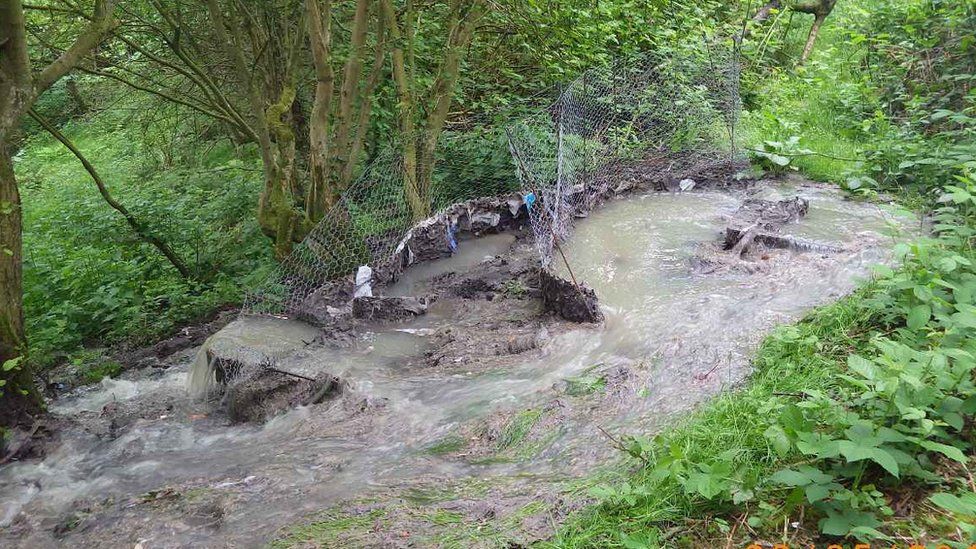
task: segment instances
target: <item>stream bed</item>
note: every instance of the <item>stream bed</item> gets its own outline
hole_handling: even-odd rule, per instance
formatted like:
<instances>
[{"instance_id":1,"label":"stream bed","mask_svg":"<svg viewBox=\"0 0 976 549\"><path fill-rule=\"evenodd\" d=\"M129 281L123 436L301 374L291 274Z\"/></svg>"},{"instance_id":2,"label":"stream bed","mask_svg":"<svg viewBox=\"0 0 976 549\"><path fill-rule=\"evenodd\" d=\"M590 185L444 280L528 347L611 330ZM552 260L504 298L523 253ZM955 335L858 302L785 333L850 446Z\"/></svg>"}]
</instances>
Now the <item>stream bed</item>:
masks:
<instances>
[{"instance_id":1,"label":"stream bed","mask_svg":"<svg viewBox=\"0 0 976 549\"><path fill-rule=\"evenodd\" d=\"M487 504L498 507L490 513L527 541L545 536L550 525L540 526L526 509L527 501L557 501L567 513L574 505L561 499L560 486L616 459L598 428L620 433L646 433L666 428L668 419L745 380L752 351L771 329L850 292L875 264L886 261L894 239L885 206L847 201L833 188L797 181L762 184L750 190L641 194L613 201L580 220L564 249L575 276L597 291L606 319L600 326L579 326L540 317L539 301L522 295L524 289L510 283L487 299L456 298L435 300L428 314L406 323L368 326L344 346L309 343L303 326L290 333L294 349L278 366L307 376L327 372L344 381L343 394L320 405L294 408L261 425L231 424L207 403L186 397L194 350L168 357L163 367L132 371L54 402L51 411L72 419L45 459L13 463L0 469L0 545L26 547L82 546L109 547L256 546L287 534L289 527L337 504L352 509L444 489L453 495L442 498L455 512L481 517ZM808 216L784 232L845 248L832 254L779 251L748 265L703 272L694 268L696 257L716 253L721 230L747 194L774 198L799 195L811 201ZM412 269L389 293L408 296L436 285L447 272L472 273L488 258L532 259L532 243L506 234L462 242L459 255ZM448 356L437 347L484 337L497 325L532 334L527 349L503 353L476 347ZM347 545L438 544L418 524L403 528L402 517ZM253 333L256 322L269 338L284 326L273 319L236 320Z\"/></svg>"}]
</instances>

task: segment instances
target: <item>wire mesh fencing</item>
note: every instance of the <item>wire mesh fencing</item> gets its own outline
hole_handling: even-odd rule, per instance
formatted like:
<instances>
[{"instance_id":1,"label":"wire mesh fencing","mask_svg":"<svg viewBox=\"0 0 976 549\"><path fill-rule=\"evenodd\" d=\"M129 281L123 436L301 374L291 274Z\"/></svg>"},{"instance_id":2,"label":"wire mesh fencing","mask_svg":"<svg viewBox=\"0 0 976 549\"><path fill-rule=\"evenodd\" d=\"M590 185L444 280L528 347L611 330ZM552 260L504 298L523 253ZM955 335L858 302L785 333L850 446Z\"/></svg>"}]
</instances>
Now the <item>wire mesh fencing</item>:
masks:
<instances>
[{"instance_id":1,"label":"wire mesh fencing","mask_svg":"<svg viewBox=\"0 0 976 549\"><path fill-rule=\"evenodd\" d=\"M555 246L569 236L573 219L584 216L599 201L632 185L652 183L661 190L689 189L694 183L691 178L710 165L729 163L734 157L735 130L741 105L738 90L739 71L734 52L710 46L698 51L672 52L667 55L648 53L638 59L589 70L567 86L551 107L515 122L507 130L523 194L531 204L529 211L542 266L549 267Z\"/></svg>"},{"instance_id":2,"label":"wire mesh fencing","mask_svg":"<svg viewBox=\"0 0 976 549\"><path fill-rule=\"evenodd\" d=\"M568 237L574 219L585 215L596 203L642 177L665 189L688 188L691 176L716 163L727 163L734 155L735 130L740 108L738 89L739 72L735 52L709 46L692 52L644 55L638 59L590 70L560 90L557 99L546 107L520 111L517 118L501 124L467 121L443 133L437 158L428 165L405 162L401 147L391 146L376 157L330 211L264 282L247 295L243 309L244 314L284 316L316 321L348 305L350 297L371 294L371 284L390 282L411 263L448 256L455 250L457 231L496 231L524 215L531 224L542 267L549 268L557 244Z\"/></svg>"},{"instance_id":3,"label":"wire mesh fencing","mask_svg":"<svg viewBox=\"0 0 976 549\"><path fill-rule=\"evenodd\" d=\"M248 293L243 308L244 314L286 316L316 321L325 317L330 310L345 307L353 295L369 295L373 284L391 282L408 264L450 255L456 248L455 233L462 228L488 229L502 221L478 219L475 202L478 198L503 196L518 191L518 181L511 163L506 136L498 127L473 122L460 129L446 132L439 145L441 152L433 166L415 165L406 169L401 147L391 146L380 153L321 220L279 265L265 281Z\"/></svg>"}]
</instances>

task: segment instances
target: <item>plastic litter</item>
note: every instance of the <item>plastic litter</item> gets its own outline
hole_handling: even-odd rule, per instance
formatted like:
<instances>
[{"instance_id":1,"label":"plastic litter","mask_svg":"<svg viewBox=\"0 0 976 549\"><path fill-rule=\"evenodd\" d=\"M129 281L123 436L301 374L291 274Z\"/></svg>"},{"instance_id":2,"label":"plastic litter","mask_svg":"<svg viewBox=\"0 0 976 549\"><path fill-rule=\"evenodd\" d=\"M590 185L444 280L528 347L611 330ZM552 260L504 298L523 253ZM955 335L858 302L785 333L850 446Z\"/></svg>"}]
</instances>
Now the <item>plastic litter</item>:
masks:
<instances>
[{"instance_id":1,"label":"plastic litter","mask_svg":"<svg viewBox=\"0 0 976 549\"><path fill-rule=\"evenodd\" d=\"M373 271L368 265L363 265L358 268L355 278L355 284L354 297L372 297L371 284Z\"/></svg>"}]
</instances>

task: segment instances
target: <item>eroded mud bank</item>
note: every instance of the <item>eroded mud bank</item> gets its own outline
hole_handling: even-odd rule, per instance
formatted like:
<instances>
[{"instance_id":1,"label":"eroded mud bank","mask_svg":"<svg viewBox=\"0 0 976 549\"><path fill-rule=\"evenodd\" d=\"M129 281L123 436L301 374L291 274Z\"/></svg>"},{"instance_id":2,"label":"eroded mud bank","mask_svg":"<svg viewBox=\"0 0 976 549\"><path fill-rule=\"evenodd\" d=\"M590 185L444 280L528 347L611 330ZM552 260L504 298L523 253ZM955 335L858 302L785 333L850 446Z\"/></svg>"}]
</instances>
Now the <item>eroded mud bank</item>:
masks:
<instances>
[{"instance_id":1,"label":"eroded mud bank","mask_svg":"<svg viewBox=\"0 0 976 549\"><path fill-rule=\"evenodd\" d=\"M563 484L613 460L615 453L600 432L648 432L666 427L669 418L736 384L748 376L750 352L769 329L848 292L872 264L885 260L891 240L884 235L887 215L876 205L849 202L828 187L797 181L723 190L638 194L603 205L580 222L565 249L576 276L597 291L605 321L584 327L543 313L531 242L521 232L462 242L459 256L410 269L389 294L429 297L427 313L401 323L356 321L310 338L303 332L276 361L276 367L308 377L333 376L341 383L321 404L293 408L263 423L233 423L218 402L193 401L184 391L194 354L185 351L164 359L164 367L136 370L54 404L65 424L44 460L29 460L0 469L0 540L13 546L118 546L146 540L144 547L255 545L282 536L298 540L325 534L319 541L340 546L524 543L546 537L555 523L582 503L563 494ZM747 199L779 200L796 195L810 202L808 215L776 232L832 245L830 253L771 248L732 258L722 248L730 220ZM301 529L307 520L318 521L315 529Z\"/></svg>"}]
</instances>

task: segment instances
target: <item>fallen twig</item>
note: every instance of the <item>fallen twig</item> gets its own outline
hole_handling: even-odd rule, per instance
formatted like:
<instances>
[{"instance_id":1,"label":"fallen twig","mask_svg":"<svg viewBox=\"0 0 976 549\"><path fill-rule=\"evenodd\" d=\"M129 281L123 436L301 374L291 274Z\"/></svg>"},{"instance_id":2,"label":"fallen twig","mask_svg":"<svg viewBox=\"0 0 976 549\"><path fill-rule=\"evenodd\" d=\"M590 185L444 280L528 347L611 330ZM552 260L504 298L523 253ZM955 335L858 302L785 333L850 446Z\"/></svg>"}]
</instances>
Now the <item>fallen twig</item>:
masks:
<instances>
[{"instance_id":1,"label":"fallen twig","mask_svg":"<svg viewBox=\"0 0 976 549\"><path fill-rule=\"evenodd\" d=\"M966 464L962 464L963 467L967 474L970 487L973 492L976 493L976 481L975 481L972 473Z\"/></svg>"},{"instance_id":2,"label":"fallen twig","mask_svg":"<svg viewBox=\"0 0 976 549\"><path fill-rule=\"evenodd\" d=\"M740 517L735 523L732 528L727 539L726 549L732 549L734 542L734 537L739 526L746 520L747 514L743 513Z\"/></svg>"},{"instance_id":3,"label":"fallen twig","mask_svg":"<svg viewBox=\"0 0 976 549\"><path fill-rule=\"evenodd\" d=\"M336 385L338 380L334 377L330 377L323 383L321 388L309 399L308 399L304 405L308 406L321 403L321 402L325 397Z\"/></svg>"},{"instance_id":4,"label":"fallen twig","mask_svg":"<svg viewBox=\"0 0 976 549\"><path fill-rule=\"evenodd\" d=\"M693 378L697 381L703 381L708 379L711 374L715 372L718 368L720 364L716 363L709 371L703 374L696 374Z\"/></svg>"}]
</instances>

